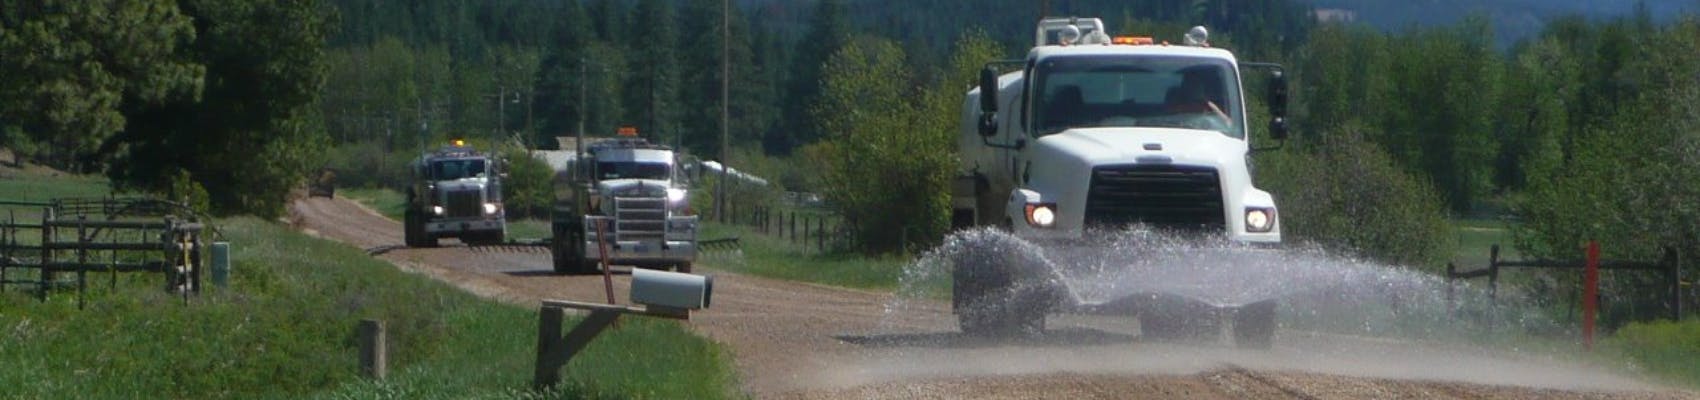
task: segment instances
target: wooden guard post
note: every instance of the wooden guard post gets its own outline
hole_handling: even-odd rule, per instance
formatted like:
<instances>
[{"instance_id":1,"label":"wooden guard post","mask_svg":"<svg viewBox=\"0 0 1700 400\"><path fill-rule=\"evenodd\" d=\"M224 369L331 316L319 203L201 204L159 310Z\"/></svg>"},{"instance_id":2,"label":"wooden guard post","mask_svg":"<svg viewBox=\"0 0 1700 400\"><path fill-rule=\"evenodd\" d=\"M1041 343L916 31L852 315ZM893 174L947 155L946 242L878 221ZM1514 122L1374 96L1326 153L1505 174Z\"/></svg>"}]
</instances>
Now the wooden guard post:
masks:
<instances>
[{"instance_id":1,"label":"wooden guard post","mask_svg":"<svg viewBox=\"0 0 1700 400\"><path fill-rule=\"evenodd\" d=\"M539 316L539 327L538 348L534 378L534 388L548 388L559 382L561 369L593 339L601 332L615 323L619 316L626 314L684 320L689 318L689 311L653 309L643 307L556 300L543 300ZM567 308L589 311L589 315L563 337L561 330Z\"/></svg>"}]
</instances>

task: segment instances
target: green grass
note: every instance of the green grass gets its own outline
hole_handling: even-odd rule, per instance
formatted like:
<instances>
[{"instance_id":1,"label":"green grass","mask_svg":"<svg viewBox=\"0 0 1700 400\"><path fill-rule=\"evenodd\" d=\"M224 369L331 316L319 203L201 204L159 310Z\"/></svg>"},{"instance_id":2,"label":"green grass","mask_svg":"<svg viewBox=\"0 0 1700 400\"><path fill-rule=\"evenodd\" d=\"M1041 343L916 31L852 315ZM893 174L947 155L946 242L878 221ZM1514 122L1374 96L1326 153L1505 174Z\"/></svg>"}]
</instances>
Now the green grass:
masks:
<instances>
[{"instance_id":1,"label":"green grass","mask_svg":"<svg viewBox=\"0 0 1700 400\"><path fill-rule=\"evenodd\" d=\"M109 186L106 180L96 177L62 175L56 177L21 173L16 175L0 178L0 198L7 200L32 201L47 201L55 198L74 197L103 197L109 194Z\"/></svg>"},{"instance_id":2,"label":"green grass","mask_svg":"<svg viewBox=\"0 0 1700 400\"><path fill-rule=\"evenodd\" d=\"M158 274L118 274L116 285L108 289L108 274L93 274L86 309L77 309L74 291L55 292L45 303L14 287L0 295L0 398L469 398L738 398L730 356L719 346L673 322L632 318L597 339L567 367L561 389L543 394L530 391L537 331L535 310L483 299L417 274L405 273L346 244L305 236L275 223L249 217L218 221L233 249L231 288L210 288L188 301L162 292ZM384 320L388 332L391 379L377 383L358 377L355 328L359 319ZM73 180L48 190L74 192L96 186ZM0 193L21 193L5 181L0 181Z\"/></svg>"},{"instance_id":3,"label":"green grass","mask_svg":"<svg viewBox=\"0 0 1700 400\"><path fill-rule=\"evenodd\" d=\"M1622 355L1644 372L1672 383L1700 389L1700 356L1700 319L1690 318L1681 322L1663 321L1643 323L1632 323L1620 329L1604 341L1605 347Z\"/></svg>"},{"instance_id":4,"label":"green grass","mask_svg":"<svg viewBox=\"0 0 1700 400\"><path fill-rule=\"evenodd\" d=\"M710 255L705 263L712 267L745 274L855 288L887 290L895 290L908 260L903 258L872 258L861 255L829 252L823 254L811 243L807 245L792 242L787 238L757 233L753 227L715 223L705 223L699 239L738 237L742 248L742 257L721 257Z\"/></svg>"},{"instance_id":5,"label":"green grass","mask_svg":"<svg viewBox=\"0 0 1700 400\"><path fill-rule=\"evenodd\" d=\"M1507 221L1480 219L1460 219L1453 221L1458 238L1458 245L1453 260L1460 268L1466 270L1486 267L1489 263L1491 246L1500 245L1500 259L1505 260L1514 260L1521 257L1514 247L1514 241Z\"/></svg>"},{"instance_id":6,"label":"green grass","mask_svg":"<svg viewBox=\"0 0 1700 400\"><path fill-rule=\"evenodd\" d=\"M338 195L364 204L385 216L398 221L404 217L406 199L402 193L389 189L356 188L340 189Z\"/></svg>"}]
</instances>

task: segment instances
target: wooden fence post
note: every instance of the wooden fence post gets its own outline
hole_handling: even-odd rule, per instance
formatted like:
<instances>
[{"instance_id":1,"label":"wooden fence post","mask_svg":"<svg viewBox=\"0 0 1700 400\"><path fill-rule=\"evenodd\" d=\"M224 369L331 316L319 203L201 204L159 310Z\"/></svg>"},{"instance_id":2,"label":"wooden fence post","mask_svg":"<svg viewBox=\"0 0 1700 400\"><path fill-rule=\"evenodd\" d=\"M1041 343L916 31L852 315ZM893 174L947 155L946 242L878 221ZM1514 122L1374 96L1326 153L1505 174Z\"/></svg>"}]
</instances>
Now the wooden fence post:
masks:
<instances>
[{"instance_id":1,"label":"wooden fence post","mask_svg":"<svg viewBox=\"0 0 1700 400\"><path fill-rule=\"evenodd\" d=\"M1595 321L1597 305L1598 285L1598 272L1600 248L1597 242L1590 241L1587 245L1586 252L1586 262L1584 272L1582 337L1585 350L1592 350L1594 340Z\"/></svg>"},{"instance_id":2,"label":"wooden fence post","mask_svg":"<svg viewBox=\"0 0 1700 400\"><path fill-rule=\"evenodd\" d=\"M826 233L825 223L826 217L822 215L817 222L817 230L816 234L817 242L817 253L824 253L824 244Z\"/></svg>"},{"instance_id":3,"label":"wooden fence post","mask_svg":"<svg viewBox=\"0 0 1700 400\"><path fill-rule=\"evenodd\" d=\"M534 386L539 388L552 386L559 382L559 369L562 363L559 349L564 312L563 308L546 306L539 311L539 325L538 346L534 377Z\"/></svg>"},{"instance_id":4,"label":"wooden fence post","mask_svg":"<svg viewBox=\"0 0 1700 400\"><path fill-rule=\"evenodd\" d=\"M1497 281L1499 273L1500 261L1500 248L1498 244L1494 244L1490 248L1489 283L1489 307L1497 307Z\"/></svg>"},{"instance_id":5,"label":"wooden fence post","mask_svg":"<svg viewBox=\"0 0 1700 400\"><path fill-rule=\"evenodd\" d=\"M558 306L544 306L540 315L539 340L539 348L534 376L534 387L545 388L558 383L561 369L594 338L601 332L614 324L623 311L608 309L592 309L589 315L563 337L560 332L563 318L563 309Z\"/></svg>"},{"instance_id":6,"label":"wooden fence post","mask_svg":"<svg viewBox=\"0 0 1700 400\"><path fill-rule=\"evenodd\" d=\"M1682 257L1680 249L1670 247L1667 251L1668 267L1667 271L1670 288L1670 296L1672 316L1673 321L1681 321L1683 316L1682 303L1681 279Z\"/></svg>"},{"instance_id":7,"label":"wooden fence post","mask_svg":"<svg viewBox=\"0 0 1700 400\"><path fill-rule=\"evenodd\" d=\"M384 325L381 321L370 319L361 320L357 328L360 344L360 365L361 371L366 377L381 380L387 376L387 340Z\"/></svg>"}]
</instances>

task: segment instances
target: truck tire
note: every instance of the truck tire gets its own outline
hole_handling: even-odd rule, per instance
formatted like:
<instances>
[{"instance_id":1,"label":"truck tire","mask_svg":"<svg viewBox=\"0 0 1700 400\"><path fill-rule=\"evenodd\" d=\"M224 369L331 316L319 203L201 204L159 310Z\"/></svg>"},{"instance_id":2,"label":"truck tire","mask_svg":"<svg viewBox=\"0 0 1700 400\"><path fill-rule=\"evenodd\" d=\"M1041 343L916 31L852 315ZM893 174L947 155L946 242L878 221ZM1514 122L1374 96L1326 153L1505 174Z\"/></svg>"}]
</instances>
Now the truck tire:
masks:
<instances>
[{"instance_id":1,"label":"truck tire","mask_svg":"<svg viewBox=\"0 0 1700 400\"><path fill-rule=\"evenodd\" d=\"M1271 348L1277 326L1275 317L1277 304L1275 300L1267 300L1243 306L1235 312L1233 323L1234 344L1238 347L1244 349L1253 349L1262 350Z\"/></svg>"},{"instance_id":2,"label":"truck tire","mask_svg":"<svg viewBox=\"0 0 1700 400\"><path fill-rule=\"evenodd\" d=\"M964 251L953 256L953 308L957 315L960 329L965 335L1000 338L1011 338L1043 334L1046 316L1054 299L1052 291L1044 281L1036 278L1031 271L1026 271L1010 258L1000 254L992 254L981 251ZM978 250L1002 251L995 247L989 246Z\"/></svg>"},{"instance_id":3,"label":"truck tire","mask_svg":"<svg viewBox=\"0 0 1700 400\"><path fill-rule=\"evenodd\" d=\"M421 236L423 232L420 228L421 225L417 213L411 210L404 211L404 244L408 247L423 247Z\"/></svg>"},{"instance_id":4,"label":"truck tire","mask_svg":"<svg viewBox=\"0 0 1700 400\"><path fill-rule=\"evenodd\" d=\"M1210 306L1174 296L1162 295L1153 295L1139 306L1138 319L1142 339L1150 341L1194 342L1220 336L1216 315Z\"/></svg>"},{"instance_id":5,"label":"truck tire","mask_svg":"<svg viewBox=\"0 0 1700 400\"><path fill-rule=\"evenodd\" d=\"M425 222L423 217L416 212L411 210L406 213L406 221L404 221L404 240L407 247L421 248L438 246L438 239L425 230Z\"/></svg>"},{"instance_id":6,"label":"truck tire","mask_svg":"<svg viewBox=\"0 0 1700 400\"><path fill-rule=\"evenodd\" d=\"M558 274L569 275L581 275L599 272L595 261L586 259L580 246L582 242L574 228L562 225L555 225L552 231L551 254L553 270Z\"/></svg>"},{"instance_id":7,"label":"truck tire","mask_svg":"<svg viewBox=\"0 0 1700 400\"><path fill-rule=\"evenodd\" d=\"M692 262L682 262L684 263L677 264L675 268L677 272L684 273L692 273Z\"/></svg>"}]
</instances>

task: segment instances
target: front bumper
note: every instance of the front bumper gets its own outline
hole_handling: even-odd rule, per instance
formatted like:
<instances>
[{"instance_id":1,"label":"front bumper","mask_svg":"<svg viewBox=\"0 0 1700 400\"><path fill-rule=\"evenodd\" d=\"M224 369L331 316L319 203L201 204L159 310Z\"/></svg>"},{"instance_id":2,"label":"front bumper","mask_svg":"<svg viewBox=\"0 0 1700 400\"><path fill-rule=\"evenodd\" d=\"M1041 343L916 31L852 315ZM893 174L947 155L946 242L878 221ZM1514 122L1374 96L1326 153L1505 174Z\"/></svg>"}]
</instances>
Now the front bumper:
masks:
<instances>
[{"instance_id":1,"label":"front bumper","mask_svg":"<svg viewBox=\"0 0 1700 400\"><path fill-rule=\"evenodd\" d=\"M483 233L505 230L505 220L501 219L451 219L447 220L434 220L425 224L425 231L435 236L442 237L452 237L472 233Z\"/></svg>"},{"instance_id":2,"label":"front bumper","mask_svg":"<svg viewBox=\"0 0 1700 400\"><path fill-rule=\"evenodd\" d=\"M608 243L610 263L618 265L654 265L693 262L697 259L696 241L652 240L615 240ZM584 246L586 257L599 261L603 256L599 243L594 240L586 240Z\"/></svg>"}]
</instances>

